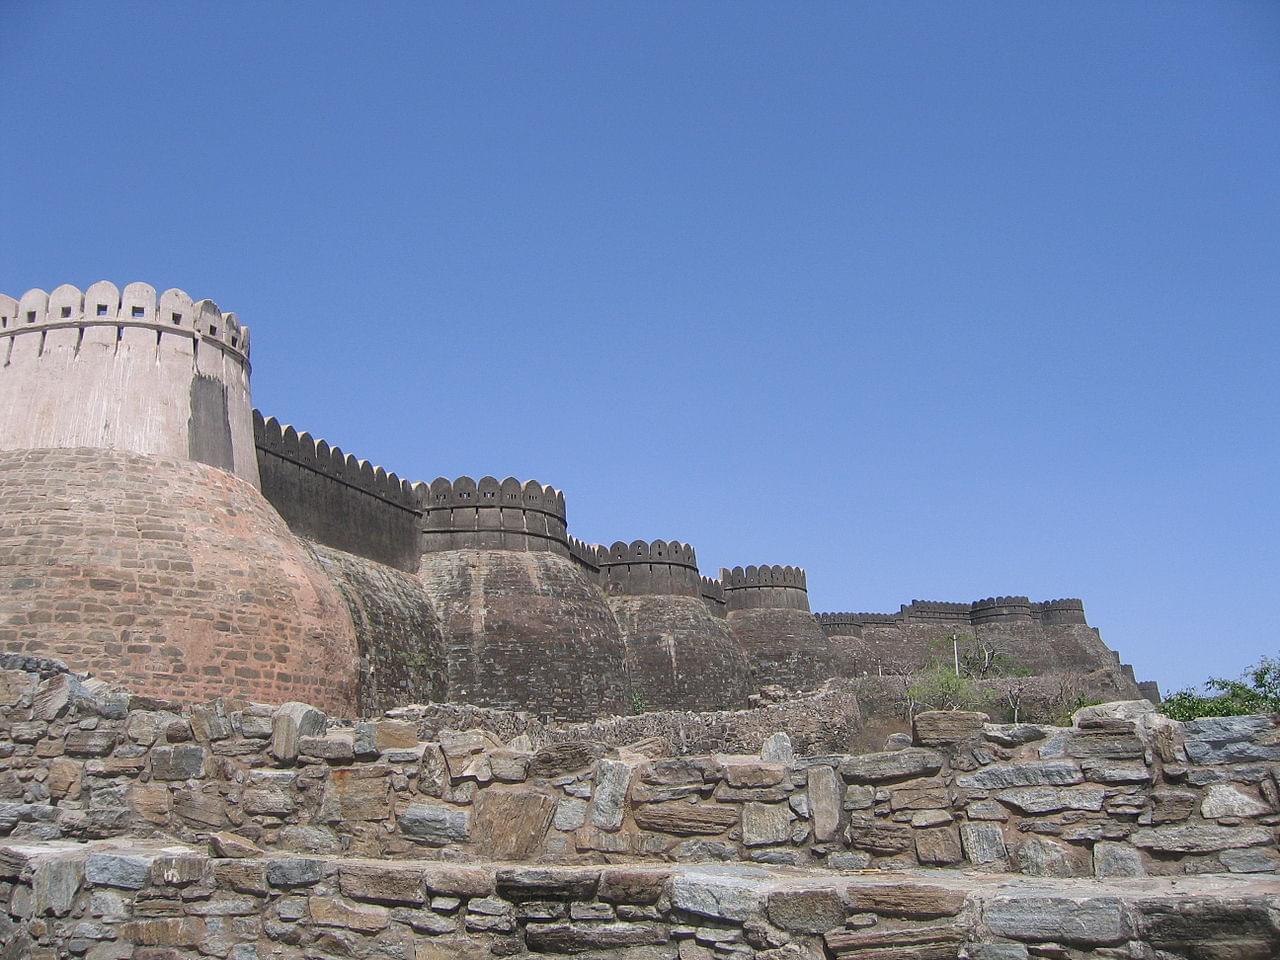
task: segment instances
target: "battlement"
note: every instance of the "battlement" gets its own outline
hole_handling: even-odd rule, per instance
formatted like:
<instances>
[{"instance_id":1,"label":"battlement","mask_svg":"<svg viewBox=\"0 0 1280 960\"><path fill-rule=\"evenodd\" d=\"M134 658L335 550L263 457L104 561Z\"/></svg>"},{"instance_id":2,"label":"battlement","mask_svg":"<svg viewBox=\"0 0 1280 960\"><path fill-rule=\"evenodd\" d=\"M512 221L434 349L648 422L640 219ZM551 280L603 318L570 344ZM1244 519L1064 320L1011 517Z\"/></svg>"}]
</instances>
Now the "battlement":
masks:
<instances>
[{"instance_id":1,"label":"battlement","mask_svg":"<svg viewBox=\"0 0 1280 960\"><path fill-rule=\"evenodd\" d=\"M827 636L861 636L863 625L863 614L847 612L836 612L815 614L821 628Z\"/></svg>"},{"instance_id":2,"label":"battlement","mask_svg":"<svg viewBox=\"0 0 1280 960\"><path fill-rule=\"evenodd\" d=\"M968 603L953 603L937 601L925 601L913 599L910 604L901 606L900 616L909 621L970 622L973 605Z\"/></svg>"},{"instance_id":3,"label":"battlement","mask_svg":"<svg viewBox=\"0 0 1280 960\"><path fill-rule=\"evenodd\" d=\"M422 522L422 553L459 549L502 549L522 551L550 551L566 557L570 556L564 493L534 480L523 482L510 477L500 481L489 475L477 482L467 475L452 481L441 477L428 484L416 483L414 490Z\"/></svg>"},{"instance_id":4,"label":"battlement","mask_svg":"<svg viewBox=\"0 0 1280 960\"><path fill-rule=\"evenodd\" d=\"M393 473L347 453L338 447L253 410L253 431L263 495L298 535L339 550L412 572L416 571L419 558L419 523L416 497L410 484Z\"/></svg>"},{"instance_id":5,"label":"battlement","mask_svg":"<svg viewBox=\"0 0 1280 960\"><path fill-rule=\"evenodd\" d=\"M600 572L600 560L602 555L607 553L607 549L600 545L588 543L570 535L568 539L569 556L592 577L596 577Z\"/></svg>"},{"instance_id":6,"label":"battlement","mask_svg":"<svg viewBox=\"0 0 1280 960\"><path fill-rule=\"evenodd\" d=\"M728 611L762 608L782 608L808 611L807 582L805 571L800 567L776 565L751 566L744 567L722 568L721 575Z\"/></svg>"},{"instance_id":7,"label":"battlement","mask_svg":"<svg viewBox=\"0 0 1280 960\"><path fill-rule=\"evenodd\" d=\"M726 603L723 583L719 580L704 576L700 576L702 598L714 615L724 616L726 612Z\"/></svg>"},{"instance_id":8,"label":"battlement","mask_svg":"<svg viewBox=\"0 0 1280 960\"><path fill-rule=\"evenodd\" d=\"M659 539L651 542L639 540L628 543L617 541L609 549L598 548L602 585L607 593L629 595L676 595L701 597L702 585L693 546L676 541L665 541Z\"/></svg>"},{"instance_id":9,"label":"battlement","mask_svg":"<svg viewBox=\"0 0 1280 960\"><path fill-rule=\"evenodd\" d=\"M13 351L15 337L29 333L47 335L49 331L72 328L82 332L93 327L116 327L115 341L123 341L123 328L138 328L156 331L156 350L166 347L163 334L186 339L196 345L207 344L247 362L250 350L250 333L234 313L223 313L211 299L195 301L184 291L174 288L158 295L154 287L142 282L128 283L121 292L112 282L103 280L95 283L83 292L73 285L64 284L49 294L38 288L29 290L19 299L0 294L0 337L9 340L5 355ZM111 336L94 338L109 343Z\"/></svg>"},{"instance_id":10,"label":"battlement","mask_svg":"<svg viewBox=\"0 0 1280 960\"><path fill-rule=\"evenodd\" d=\"M89 447L195 460L235 473L256 486L258 482L249 387L249 331L233 313L224 313L212 300L195 301L182 290L170 289L159 295L149 283L133 282L121 289L103 279L83 290L68 283L51 292L30 289L19 298L0 297L0 449Z\"/></svg>"},{"instance_id":11,"label":"battlement","mask_svg":"<svg viewBox=\"0 0 1280 960\"><path fill-rule=\"evenodd\" d=\"M1026 596L1003 596L988 598L973 602L969 622L976 625L997 621L1031 621L1031 602Z\"/></svg>"},{"instance_id":12,"label":"battlement","mask_svg":"<svg viewBox=\"0 0 1280 960\"><path fill-rule=\"evenodd\" d=\"M957 623L971 626L1000 621L1037 621L1045 625L1086 624L1083 602L1074 598L1035 602L1021 596L1000 596L964 603L914 600L901 606L897 613L837 612L816 614L827 635L838 635L837 628L860 629L867 624L914 623Z\"/></svg>"},{"instance_id":13,"label":"battlement","mask_svg":"<svg viewBox=\"0 0 1280 960\"><path fill-rule=\"evenodd\" d=\"M317 439L305 431L300 433L293 426L282 424L276 417L265 417L256 408L253 412L255 446L262 452L285 460L410 513L417 514L416 500L411 484L381 467L346 453L339 447Z\"/></svg>"},{"instance_id":14,"label":"battlement","mask_svg":"<svg viewBox=\"0 0 1280 960\"><path fill-rule=\"evenodd\" d=\"M1082 600L1074 598L1065 598L1032 604L1031 611L1032 617L1039 620L1042 624L1049 625L1080 624L1086 625L1087 621Z\"/></svg>"}]
</instances>

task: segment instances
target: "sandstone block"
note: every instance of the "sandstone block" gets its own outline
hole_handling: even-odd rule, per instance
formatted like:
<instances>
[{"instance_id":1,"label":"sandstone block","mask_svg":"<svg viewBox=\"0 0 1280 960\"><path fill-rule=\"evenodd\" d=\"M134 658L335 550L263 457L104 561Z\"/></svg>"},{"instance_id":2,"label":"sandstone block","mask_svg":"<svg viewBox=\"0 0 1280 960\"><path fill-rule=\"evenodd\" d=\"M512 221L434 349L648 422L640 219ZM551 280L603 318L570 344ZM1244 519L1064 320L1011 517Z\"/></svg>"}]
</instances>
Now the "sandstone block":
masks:
<instances>
[{"instance_id":1,"label":"sandstone block","mask_svg":"<svg viewBox=\"0 0 1280 960\"><path fill-rule=\"evenodd\" d=\"M1018 787L1053 785L1062 786L1081 784L1084 780L1083 772L1079 764L1072 760L1040 760L1017 763L997 764L985 767L973 773L961 775L956 778L956 786L965 789L991 790Z\"/></svg>"},{"instance_id":2,"label":"sandstone block","mask_svg":"<svg viewBox=\"0 0 1280 960\"><path fill-rule=\"evenodd\" d=\"M934 775L941 770L943 762L942 755L930 749L908 748L902 750L867 754L846 758L841 764L840 773L847 782L862 784L874 784Z\"/></svg>"},{"instance_id":3,"label":"sandstone block","mask_svg":"<svg viewBox=\"0 0 1280 960\"><path fill-rule=\"evenodd\" d=\"M419 868L401 867L388 863L369 864L361 863L347 863L340 867L340 889L345 896L355 899L394 905L404 904L422 905L426 900L423 872Z\"/></svg>"},{"instance_id":4,"label":"sandstone block","mask_svg":"<svg viewBox=\"0 0 1280 960\"><path fill-rule=\"evenodd\" d=\"M788 765L794 762L794 749L790 737L784 732L777 732L765 738L761 748L761 758L767 762Z\"/></svg>"},{"instance_id":5,"label":"sandstone block","mask_svg":"<svg viewBox=\"0 0 1280 960\"><path fill-rule=\"evenodd\" d=\"M324 713L311 705L299 702L288 702L277 708L272 719L272 736L270 754L283 763L295 761L299 753L299 742L302 737L319 735L323 732L327 718Z\"/></svg>"},{"instance_id":6,"label":"sandstone block","mask_svg":"<svg viewBox=\"0 0 1280 960\"><path fill-rule=\"evenodd\" d=\"M683 801L670 801L665 803L648 804L637 807L633 813L636 824L643 829L682 836L718 834L739 822L738 810L733 806L710 803L691 804Z\"/></svg>"},{"instance_id":7,"label":"sandstone block","mask_svg":"<svg viewBox=\"0 0 1280 960\"><path fill-rule=\"evenodd\" d=\"M368 934L376 932L386 928L389 922L389 912L385 907L350 904L334 897L324 896L313 896L308 898L307 907L312 922L320 926L338 927Z\"/></svg>"},{"instance_id":8,"label":"sandstone block","mask_svg":"<svg viewBox=\"0 0 1280 960\"><path fill-rule=\"evenodd\" d=\"M720 920L745 921L761 917L765 899L759 884L747 875L733 876L701 875L693 872L674 877L672 888L672 904L678 909L698 915Z\"/></svg>"},{"instance_id":9,"label":"sandstone block","mask_svg":"<svg viewBox=\"0 0 1280 960\"><path fill-rule=\"evenodd\" d=\"M624 948L667 943L669 936L667 928L658 923L615 921L602 923L529 923L526 928L526 941L530 949L538 952L561 953L579 953L592 950L620 950Z\"/></svg>"},{"instance_id":10,"label":"sandstone block","mask_svg":"<svg viewBox=\"0 0 1280 960\"><path fill-rule=\"evenodd\" d=\"M1116 944L1133 937L1133 925L1122 901L1114 897L1076 898L1046 896L998 897L987 900L983 912L984 923L996 935L1026 942L1055 941L1084 946L1098 946Z\"/></svg>"},{"instance_id":11,"label":"sandstone block","mask_svg":"<svg viewBox=\"0 0 1280 960\"><path fill-rule=\"evenodd\" d=\"M813 824L814 836L818 842L829 842L838 835L842 804L842 785L833 767L825 765L809 767L807 774L807 788L810 812Z\"/></svg>"},{"instance_id":12,"label":"sandstone block","mask_svg":"<svg viewBox=\"0 0 1280 960\"><path fill-rule=\"evenodd\" d=\"M467 841L470 836L470 815L468 811L439 804L417 803L409 806L398 818L399 829L407 836L435 846L444 846L450 843Z\"/></svg>"},{"instance_id":13,"label":"sandstone block","mask_svg":"<svg viewBox=\"0 0 1280 960\"><path fill-rule=\"evenodd\" d=\"M960 862L964 858L959 834L955 827L945 826L914 830L914 837L916 856L921 864L933 866L946 866Z\"/></svg>"},{"instance_id":14,"label":"sandstone block","mask_svg":"<svg viewBox=\"0 0 1280 960\"><path fill-rule=\"evenodd\" d=\"M770 922L781 929L794 933L819 934L843 925L846 911L842 899L836 890L828 888L788 891L776 891L768 895L767 912Z\"/></svg>"},{"instance_id":15,"label":"sandstone block","mask_svg":"<svg viewBox=\"0 0 1280 960\"><path fill-rule=\"evenodd\" d=\"M1106 791L1101 789L1070 789L1042 786L1001 791L996 797L1002 802L1024 813L1039 814L1072 810L1095 812L1101 811L1106 798Z\"/></svg>"},{"instance_id":16,"label":"sandstone block","mask_svg":"<svg viewBox=\"0 0 1280 960\"><path fill-rule=\"evenodd\" d=\"M1002 830L995 822L970 822L961 825L960 830L964 852L967 860L976 865L1003 864L1007 863L1007 853Z\"/></svg>"},{"instance_id":17,"label":"sandstone block","mask_svg":"<svg viewBox=\"0 0 1280 960\"><path fill-rule=\"evenodd\" d=\"M792 815L789 807L783 804L769 804L750 802L742 806L741 823L743 843L748 846L758 846L784 843L790 838Z\"/></svg>"},{"instance_id":18,"label":"sandstone block","mask_svg":"<svg viewBox=\"0 0 1280 960\"><path fill-rule=\"evenodd\" d=\"M854 910L892 918L919 920L956 916L964 906L966 896L964 891L925 883L907 882L903 883L888 883L860 884L850 889L849 893Z\"/></svg>"},{"instance_id":19,"label":"sandstone block","mask_svg":"<svg viewBox=\"0 0 1280 960\"><path fill-rule=\"evenodd\" d=\"M979 736L990 719L986 713L963 711L928 711L918 714L913 721L913 741L918 746L943 746L957 743Z\"/></svg>"},{"instance_id":20,"label":"sandstone block","mask_svg":"<svg viewBox=\"0 0 1280 960\"><path fill-rule=\"evenodd\" d=\"M151 858L143 855L109 852L92 853L86 858L84 866L84 877L89 884L127 889L140 889L146 885L150 874Z\"/></svg>"},{"instance_id":21,"label":"sandstone block","mask_svg":"<svg viewBox=\"0 0 1280 960\"><path fill-rule=\"evenodd\" d=\"M545 793L530 789L509 789L491 788L480 792L476 799L472 826L469 835L474 837L486 855L498 860L515 860L529 858L540 848L548 830L557 802Z\"/></svg>"},{"instance_id":22,"label":"sandstone block","mask_svg":"<svg viewBox=\"0 0 1280 960\"><path fill-rule=\"evenodd\" d=\"M600 877L598 871L592 870L573 871L550 869L532 866L499 869L495 876L496 889L500 896L515 901L587 901L595 896Z\"/></svg>"},{"instance_id":23,"label":"sandstone block","mask_svg":"<svg viewBox=\"0 0 1280 960\"><path fill-rule=\"evenodd\" d=\"M913 838L911 828L888 821L862 815L855 815L850 817L846 830L847 842L853 848L865 850L877 855L889 855L905 852L913 847Z\"/></svg>"}]
</instances>

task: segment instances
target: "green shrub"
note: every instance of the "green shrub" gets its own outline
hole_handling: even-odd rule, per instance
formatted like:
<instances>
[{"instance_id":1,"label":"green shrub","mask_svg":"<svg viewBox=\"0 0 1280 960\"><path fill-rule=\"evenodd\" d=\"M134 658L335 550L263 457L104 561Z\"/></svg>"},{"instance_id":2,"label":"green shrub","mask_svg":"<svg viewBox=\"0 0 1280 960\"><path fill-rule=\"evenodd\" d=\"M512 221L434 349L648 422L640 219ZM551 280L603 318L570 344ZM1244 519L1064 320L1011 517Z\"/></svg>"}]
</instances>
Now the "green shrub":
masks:
<instances>
[{"instance_id":1,"label":"green shrub","mask_svg":"<svg viewBox=\"0 0 1280 960\"><path fill-rule=\"evenodd\" d=\"M1180 690L1166 697L1161 704L1161 711L1173 719L1185 721L1205 717L1218 717L1280 712L1280 660L1264 656L1258 663L1246 670L1239 680L1212 678L1204 684L1209 693L1201 693L1191 688Z\"/></svg>"}]
</instances>

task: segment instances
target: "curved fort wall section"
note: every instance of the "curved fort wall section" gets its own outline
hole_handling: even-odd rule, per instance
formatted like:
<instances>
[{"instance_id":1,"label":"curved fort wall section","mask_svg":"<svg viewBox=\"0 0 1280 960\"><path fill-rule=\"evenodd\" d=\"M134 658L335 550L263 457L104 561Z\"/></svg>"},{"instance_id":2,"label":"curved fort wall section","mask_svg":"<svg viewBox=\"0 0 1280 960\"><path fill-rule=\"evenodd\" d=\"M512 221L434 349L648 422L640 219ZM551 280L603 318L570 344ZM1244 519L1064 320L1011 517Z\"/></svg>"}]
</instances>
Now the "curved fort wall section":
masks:
<instances>
[{"instance_id":1,"label":"curved fort wall section","mask_svg":"<svg viewBox=\"0 0 1280 960\"><path fill-rule=\"evenodd\" d=\"M417 570L420 554L419 512L411 485L399 477L294 428L254 410L253 414L254 434L262 492L297 534L321 544L411 573Z\"/></svg>"},{"instance_id":2,"label":"curved fort wall section","mask_svg":"<svg viewBox=\"0 0 1280 960\"><path fill-rule=\"evenodd\" d=\"M652 540L595 547L598 576L625 639L628 672L631 679L634 707L638 710L700 710L744 707L753 690L749 662L724 619L714 615L703 598L704 580L699 574L694 547L677 541Z\"/></svg>"},{"instance_id":3,"label":"curved fort wall section","mask_svg":"<svg viewBox=\"0 0 1280 960\"><path fill-rule=\"evenodd\" d=\"M444 478L415 486L422 528L420 577L438 615L446 642L450 701L528 710L542 715L567 719L584 719L604 714L631 712L632 701L624 640L580 543L571 555L563 492L535 481L460 478L451 481Z\"/></svg>"},{"instance_id":4,"label":"curved fort wall section","mask_svg":"<svg viewBox=\"0 0 1280 960\"><path fill-rule=\"evenodd\" d=\"M0 450L85 447L122 450L201 462L234 473L256 487L259 477L253 442L249 385L249 330L209 300L194 301L182 290L170 289L159 295L148 283L129 283L122 289L102 280L83 291L66 284L49 294L34 288L18 299L0 295Z\"/></svg>"},{"instance_id":5,"label":"curved fort wall section","mask_svg":"<svg viewBox=\"0 0 1280 960\"><path fill-rule=\"evenodd\" d=\"M835 650L809 609L806 573L799 567L762 565L722 569L721 577L729 626L753 666L757 685L775 683L791 688L808 689L837 674Z\"/></svg>"},{"instance_id":6,"label":"curved fort wall section","mask_svg":"<svg viewBox=\"0 0 1280 960\"><path fill-rule=\"evenodd\" d=\"M313 700L346 710L355 708L356 646L353 626L341 598L305 548L259 492L249 385L249 331L211 302L133 282L120 289L102 280L82 292L71 285L0 300L0 581L0 648L60 657L74 668L125 681L141 693L190 700L233 694L266 701Z\"/></svg>"}]
</instances>

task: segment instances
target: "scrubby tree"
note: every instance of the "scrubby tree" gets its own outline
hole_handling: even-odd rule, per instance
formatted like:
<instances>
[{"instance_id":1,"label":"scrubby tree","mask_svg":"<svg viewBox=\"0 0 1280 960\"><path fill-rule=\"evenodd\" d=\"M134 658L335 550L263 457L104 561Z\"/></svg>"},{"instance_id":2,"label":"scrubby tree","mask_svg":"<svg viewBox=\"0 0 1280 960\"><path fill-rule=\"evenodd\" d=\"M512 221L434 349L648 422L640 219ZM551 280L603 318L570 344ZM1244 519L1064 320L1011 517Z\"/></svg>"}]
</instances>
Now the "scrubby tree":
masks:
<instances>
[{"instance_id":1,"label":"scrubby tree","mask_svg":"<svg viewBox=\"0 0 1280 960\"><path fill-rule=\"evenodd\" d=\"M1162 711L1172 719L1189 720L1205 717L1219 717L1263 713L1280 713L1280 659L1265 657L1249 668L1237 679L1210 678L1204 685L1205 694L1190 687L1165 697L1161 705Z\"/></svg>"}]
</instances>

